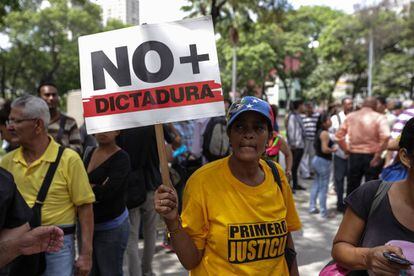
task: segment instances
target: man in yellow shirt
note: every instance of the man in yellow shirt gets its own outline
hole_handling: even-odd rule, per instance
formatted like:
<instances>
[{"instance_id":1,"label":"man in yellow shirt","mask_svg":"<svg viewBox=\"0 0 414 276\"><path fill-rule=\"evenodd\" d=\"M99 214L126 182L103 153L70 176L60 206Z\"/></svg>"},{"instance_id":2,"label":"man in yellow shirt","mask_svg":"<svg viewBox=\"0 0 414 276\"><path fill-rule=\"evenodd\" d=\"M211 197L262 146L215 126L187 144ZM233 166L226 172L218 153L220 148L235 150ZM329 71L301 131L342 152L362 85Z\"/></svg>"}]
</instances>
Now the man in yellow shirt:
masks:
<instances>
[{"instance_id":1,"label":"man in yellow shirt","mask_svg":"<svg viewBox=\"0 0 414 276\"><path fill-rule=\"evenodd\" d=\"M88 275L91 267L93 224L93 215L92 204L95 200L84 166L78 154L70 149L65 149L59 163L41 210L41 225L56 225L63 229L65 233L63 249L59 252L46 254L46 266L45 276L54 275L73 276L74 250L74 236L76 217L78 215L81 228L81 243L79 257L76 262L77 275ZM11 134L13 142L21 146L3 157L0 165L13 174L18 189L29 207L33 207L44 178L49 167L56 159L58 152L59 146L47 132L47 128L50 118L48 106L42 99L29 95L18 98L12 102L8 123L8 128Z\"/></svg>"}]
</instances>

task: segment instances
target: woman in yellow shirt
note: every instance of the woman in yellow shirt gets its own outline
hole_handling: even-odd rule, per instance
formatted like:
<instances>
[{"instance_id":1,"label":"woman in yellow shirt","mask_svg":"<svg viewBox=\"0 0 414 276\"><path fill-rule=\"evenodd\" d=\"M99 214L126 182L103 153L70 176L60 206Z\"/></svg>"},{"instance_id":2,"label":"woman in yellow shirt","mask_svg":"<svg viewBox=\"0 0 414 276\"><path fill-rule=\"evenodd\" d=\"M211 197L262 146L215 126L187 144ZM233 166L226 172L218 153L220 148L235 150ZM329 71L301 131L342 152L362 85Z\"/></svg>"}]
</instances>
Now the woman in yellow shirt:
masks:
<instances>
[{"instance_id":1,"label":"woman in yellow shirt","mask_svg":"<svg viewBox=\"0 0 414 276\"><path fill-rule=\"evenodd\" d=\"M162 184L155 194L154 200L155 208L164 218L172 241L172 245L183 266L190 271L190 275L299 275L295 257L289 271L284 252L287 247L294 250L294 245L290 232L300 229L301 224L295 208L291 190L281 167L277 165L281 181L280 189L274 179L271 168L261 158L265 150L267 142L271 136L274 117L269 104L257 98L248 96L233 104L229 109L228 116L227 130L233 151L232 155L208 164L195 172L188 181L183 196L183 210L180 218L177 209L177 196L175 191Z\"/></svg>"}]
</instances>

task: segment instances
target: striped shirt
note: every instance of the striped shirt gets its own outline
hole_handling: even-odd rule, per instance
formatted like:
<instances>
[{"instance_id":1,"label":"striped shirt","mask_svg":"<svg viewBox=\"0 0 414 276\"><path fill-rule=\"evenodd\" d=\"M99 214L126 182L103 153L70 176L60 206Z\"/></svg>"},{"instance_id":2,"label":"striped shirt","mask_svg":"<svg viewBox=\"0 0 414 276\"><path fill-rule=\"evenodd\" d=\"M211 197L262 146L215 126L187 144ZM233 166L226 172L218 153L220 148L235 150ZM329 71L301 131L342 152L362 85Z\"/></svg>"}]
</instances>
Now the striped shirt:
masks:
<instances>
[{"instance_id":1,"label":"striped shirt","mask_svg":"<svg viewBox=\"0 0 414 276\"><path fill-rule=\"evenodd\" d=\"M308 140L313 141L315 137L316 131L316 125L319 117L319 113L314 113L310 116L308 116L304 114L301 114L301 116L305 131L305 136L306 140Z\"/></svg>"},{"instance_id":2,"label":"striped shirt","mask_svg":"<svg viewBox=\"0 0 414 276\"><path fill-rule=\"evenodd\" d=\"M408 120L409 120L414 117L414 107L407 109L398 116L393 126L391 133L391 137L394 139L395 139L400 135L401 135L403 129Z\"/></svg>"},{"instance_id":3,"label":"striped shirt","mask_svg":"<svg viewBox=\"0 0 414 276\"><path fill-rule=\"evenodd\" d=\"M58 119L54 121L49 123L48 129L48 133L60 144L65 147L70 148L74 150L80 154L82 153L82 147L81 142L80 133L75 120L73 118L63 114L64 113L60 113L60 115ZM60 140L58 136L60 127L62 115L66 119L65 122L62 134Z\"/></svg>"}]
</instances>

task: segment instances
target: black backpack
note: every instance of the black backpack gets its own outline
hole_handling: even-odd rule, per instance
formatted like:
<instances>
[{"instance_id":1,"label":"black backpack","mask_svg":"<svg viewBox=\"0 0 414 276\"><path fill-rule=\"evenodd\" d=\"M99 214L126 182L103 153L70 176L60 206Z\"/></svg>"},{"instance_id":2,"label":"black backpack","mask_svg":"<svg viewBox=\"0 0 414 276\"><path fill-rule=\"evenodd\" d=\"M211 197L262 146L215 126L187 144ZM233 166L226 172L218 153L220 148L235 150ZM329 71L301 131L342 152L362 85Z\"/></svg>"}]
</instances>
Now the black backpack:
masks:
<instances>
[{"instance_id":1,"label":"black backpack","mask_svg":"<svg viewBox=\"0 0 414 276\"><path fill-rule=\"evenodd\" d=\"M203 155L209 162L217 160L224 157L228 155L230 151L230 147L229 140L227 133L226 120L224 116L219 117L214 117L210 119L203 134L203 146L202 144Z\"/></svg>"}]
</instances>

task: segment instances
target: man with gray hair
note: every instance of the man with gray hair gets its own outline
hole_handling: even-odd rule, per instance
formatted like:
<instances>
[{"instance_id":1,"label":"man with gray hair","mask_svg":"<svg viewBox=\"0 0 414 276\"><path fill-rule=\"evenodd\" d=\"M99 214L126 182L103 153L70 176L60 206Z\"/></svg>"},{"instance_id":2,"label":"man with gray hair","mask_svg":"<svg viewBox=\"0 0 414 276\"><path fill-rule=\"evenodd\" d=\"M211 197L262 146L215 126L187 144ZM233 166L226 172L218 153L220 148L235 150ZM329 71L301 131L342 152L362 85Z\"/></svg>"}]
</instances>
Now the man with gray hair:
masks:
<instances>
[{"instance_id":1,"label":"man with gray hair","mask_svg":"<svg viewBox=\"0 0 414 276\"><path fill-rule=\"evenodd\" d=\"M75 264L77 275L89 275L91 264L93 225L93 213L92 204L95 199L82 161L76 152L68 148L62 151L59 144L48 134L47 129L50 119L49 108L43 100L37 97L28 95L16 99L12 103L7 127L10 132L12 141L21 146L5 156L1 161L0 166L9 171L13 176L19 191L31 209L39 203L41 207L40 225L54 225L60 227L64 233L64 245L61 251L54 253L46 253L46 270L43 275L63 275L72 276L74 269L74 238L76 215L78 215L81 229L81 239L79 257ZM46 192L47 196L43 202L38 202L39 191L48 178L50 179L50 185ZM46 177L52 164L57 164L57 168L51 178Z\"/></svg>"}]
</instances>

